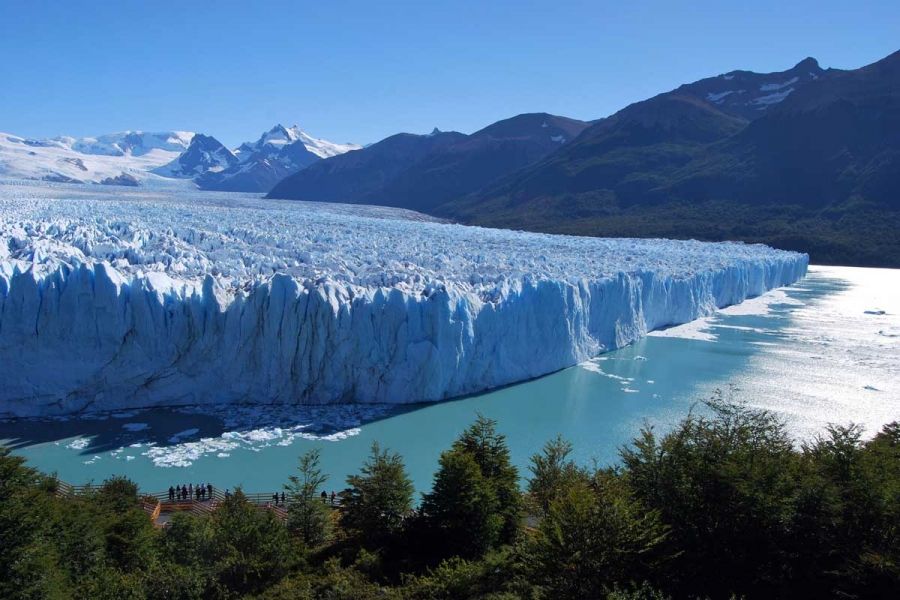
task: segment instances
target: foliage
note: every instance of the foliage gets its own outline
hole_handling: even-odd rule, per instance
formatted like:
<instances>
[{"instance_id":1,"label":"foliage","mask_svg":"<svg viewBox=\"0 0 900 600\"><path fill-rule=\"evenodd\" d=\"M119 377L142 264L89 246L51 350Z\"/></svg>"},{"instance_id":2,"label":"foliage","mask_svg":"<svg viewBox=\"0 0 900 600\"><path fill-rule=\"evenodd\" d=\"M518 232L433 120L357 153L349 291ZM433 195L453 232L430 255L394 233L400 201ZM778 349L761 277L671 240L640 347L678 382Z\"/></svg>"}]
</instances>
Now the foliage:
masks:
<instances>
[{"instance_id":1,"label":"foliage","mask_svg":"<svg viewBox=\"0 0 900 600\"><path fill-rule=\"evenodd\" d=\"M288 528L309 546L316 546L325 542L329 537L331 528L331 509L321 501L319 494L327 480L320 467L320 450L312 449L299 458L298 475L289 476L289 483L285 486L290 502L288 509Z\"/></svg>"},{"instance_id":2,"label":"foliage","mask_svg":"<svg viewBox=\"0 0 900 600\"><path fill-rule=\"evenodd\" d=\"M657 512L647 510L633 495L624 479L611 472L599 472L592 481L576 481L571 484L553 501L531 545L531 561L540 581L552 596L570 598L600 598L617 584L638 582L651 575L662 559L662 543L668 533Z\"/></svg>"},{"instance_id":3,"label":"foliage","mask_svg":"<svg viewBox=\"0 0 900 600\"><path fill-rule=\"evenodd\" d=\"M365 545L376 546L389 542L400 530L406 517L411 513L414 488L399 454L381 449L377 442L373 442L368 459L361 468L360 474L347 477L348 488L341 493L341 501L343 513L342 524L347 531L361 539Z\"/></svg>"},{"instance_id":4,"label":"foliage","mask_svg":"<svg viewBox=\"0 0 900 600\"><path fill-rule=\"evenodd\" d=\"M515 541L519 531L523 503L518 487L518 472L511 463L505 437L496 432L496 422L479 415L475 423L463 432L450 449L441 455L432 492L425 495L422 505L422 524L431 554L440 557L459 556L465 558L477 558L489 550Z\"/></svg>"},{"instance_id":5,"label":"foliage","mask_svg":"<svg viewBox=\"0 0 900 600\"><path fill-rule=\"evenodd\" d=\"M805 444L795 445L773 415L726 403L720 396L661 436L648 427L622 453L619 467L586 469L570 461L571 446L557 437L532 459L528 490L533 513L524 525L520 518L522 504L506 444L491 421L481 417L442 455L432 491L424 497L419 516L411 516L411 487L399 456L375 446L360 473L350 478L343 518L331 538L311 549L309 528L281 523L272 512L250 504L239 489L208 515L176 513L164 529L153 528L141 506L135 485L116 477L80 496L56 496L55 482L30 468L4 448L0 450L0 595L4 599L134 598L139 599L245 598L294 599L477 599L605 598L611 600L665 600L669 598L888 598L900 588L900 423L889 424L868 441L859 426L833 426ZM289 487L293 495L321 504L314 494L323 482L316 453L305 455Z\"/></svg>"},{"instance_id":6,"label":"foliage","mask_svg":"<svg viewBox=\"0 0 900 600\"><path fill-rule=\"evenodd\" d=\"M567 488L588 476L586 472L578 467L569 457L573 449L571 444L558 435L555 439L546 443L541 453L532 456L529 468L531 475L527 485L528 496L538 513L543 516L547 515L553 501L560 497Z\"/></svg>"},{"instance_id":7,"label":"foliage","mask_svg":"<svg viewBox=\"0 0 900 600\"><path fill-rule=\"evenodd\" d=\"M428 547L438 556L457 556L465 558L477 558L499 543L502 520L496 510L497 497L483 476L475 458L468 453L455 449L444 452L441 456L432 492L425 496L422 505L422 526L426 531Z\"/></svg>"}]
</instances>

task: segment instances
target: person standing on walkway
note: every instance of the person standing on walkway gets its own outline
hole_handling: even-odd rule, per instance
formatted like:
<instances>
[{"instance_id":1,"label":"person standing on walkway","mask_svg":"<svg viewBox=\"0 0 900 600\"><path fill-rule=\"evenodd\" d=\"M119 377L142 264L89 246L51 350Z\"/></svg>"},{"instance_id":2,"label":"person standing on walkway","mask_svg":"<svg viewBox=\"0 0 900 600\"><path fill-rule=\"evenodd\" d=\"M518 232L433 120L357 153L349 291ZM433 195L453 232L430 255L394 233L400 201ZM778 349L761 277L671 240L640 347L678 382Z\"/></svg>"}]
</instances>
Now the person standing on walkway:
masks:
<instances>
[{"instance_id":1,"label":"person standing on walkway","mask_svg":"<svg viewBox=\"0 0 900 600\"><path fill-rule=\"evenodd\" d=\"M213 487L211 483L208 483L207 486L208 497L211 501L213 498Z\"/></svg>"}]
</instances>

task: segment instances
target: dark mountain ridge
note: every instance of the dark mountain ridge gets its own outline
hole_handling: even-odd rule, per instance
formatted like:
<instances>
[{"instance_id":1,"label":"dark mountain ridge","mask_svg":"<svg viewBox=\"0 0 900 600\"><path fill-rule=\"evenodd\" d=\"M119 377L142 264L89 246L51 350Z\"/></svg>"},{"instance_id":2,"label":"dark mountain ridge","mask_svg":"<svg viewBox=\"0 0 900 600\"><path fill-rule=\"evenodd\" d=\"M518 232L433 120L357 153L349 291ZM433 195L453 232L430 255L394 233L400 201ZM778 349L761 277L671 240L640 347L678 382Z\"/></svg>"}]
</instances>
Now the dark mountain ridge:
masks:
<instances>
[{"instance_id":1,"label":"dark mountain ridge","mask_svg":"<svg viewBox=\"0 0 900 600\"><path fill-rule=\"evenodd\" d=\"M405 170L417 164L432 154L440 151L463 139L466 135L455 132L441 132L436 130L427 136L405 133L396 134L365 148L330 158L309 167L282 181L271 190L268 197L330 202L365 203L379 204L370 199Z\"/></svg>"},{"instance_id":2,"label":"dark mountain ridge","mask_svg":"<svg viewBox=\"0 0 900 600\"><path fill-rule=\"evenodd\" d=\"M697 82L628 107L588 128L573 142L535 163L496 181L474 193L446 202L434 210L435 214L473 224L588 235L659 236L756 241L809 252L814 262L890 266L900 264L900 52L857 70L811 70L816 63L810 58L776 77L741 72ZM730 105L713 101L719 98L710 86L718 80L751 82L757 89L780 84L781 99L757 113L747 110L752 104ZM797 72L815 74L804 79Z\"/></svg>"},{"instance_id":3,"label":"dark mountain ridge","mask_svg":"<svg viewBox=\"0 0 900 600\"><path fill-rule=\"evenodd\" d=\"M395 206L430 212L446 201L474 192L499 177L527 165L552 152L579 134L588 124L584 122L542 113L521 115L492 124L470 135L436 132L426 136L400 134L358 151L323 161L299 172L278 184L268 197Z\"/></svg>"}]
</instances>

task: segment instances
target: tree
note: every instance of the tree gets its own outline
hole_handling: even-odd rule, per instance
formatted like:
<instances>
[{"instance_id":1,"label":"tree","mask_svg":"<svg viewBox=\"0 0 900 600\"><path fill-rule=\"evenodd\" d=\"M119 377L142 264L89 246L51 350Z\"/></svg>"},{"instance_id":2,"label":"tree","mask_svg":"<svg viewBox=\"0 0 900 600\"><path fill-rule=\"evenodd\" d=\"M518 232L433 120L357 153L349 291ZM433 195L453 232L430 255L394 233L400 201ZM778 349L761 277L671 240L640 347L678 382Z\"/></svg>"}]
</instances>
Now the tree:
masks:
<instances>
[{"instance_id":1,"label":"tree","mask_svg":"<svg viewBox=\"0 0 900 600\"><path fill-rule=\"evenodd\" d=\"M258 593L281 579L295 560L286 528L277 520L271 511L261 510L250 503L239 487L235 492L223 502L212 514L213 530L211 565L217 582L240 597Z\"/></svg>"},{"instance_id":2,"label":"tree","mask_svg":"<svg viewBox=\"0 0 900 600\"><path fill-rule=\"evenodd\" d=\"M588 476L586 472L578 467L569 457L572 451L572 445L558 435L555 439L546 443L541 453L532 455L530 469L532 476L528 483L528 490L530 498L536 506L541 515L546 515L552 502L563 494L571 484L580 479L586 479Z\"/></svg>"},{"instance_id":3,"label":"tree","mask_svg":"<svg viewBox=\"0 0 900 600\"><path fill-rule=\"evenodd\" d=\"M518 534L523 505L519 485L518 471L512 464L505 436L496 432L496 421L478 414L475 422L463 432L453 445L453 449L470 454L480 468L481 474L497 500L493 510L501 518L502 524L499 543L512 543Z\"/></svg>"},{"instance_id":4,"label":"tree","mask_svg":"<svg viewBox=\"0 0 900 600\"><path fill-rule=\"evenodd\" d=\"M341 493L342 509L342 524L348 531L362 539L365 544L375 546L387 543L399 532L405 518L411 513L414 488L399 454L382 450L377 442L373 442L369 457L361 469L360 474L349 476L347 480L348 488Z\"/></svg>"},{"instance_id":5,"label":"tree","mask_svg":"<svg viewBox=\"0 0 900 600\"><path fill-rule=\"evenodd\" d=\"M661 558L661 545L667 534L657 512L648 510L634 498L624 479L614 471L598 471L591 480L575 479L561 487L540 524L538 534L531 540L529 560L536 578L553 597L574 598L600 598L615 589L645 580L652 572Z\"/></svg>"},{"instance_id":6,"label":"tree","mask_svg":"<svg viewBox=\"0 0 900 600\"><path fill-rule=\"evenodd\" d=\"M288 527L309 546L316 546L325 542L329 537L331 528L331 518L330 509L320 499L319 494L328 478L322 472L319 466L320 460L320 450L314 449L307 452L299 458L298 475L289 476L289 482L285 487L290 500L288 508Z\"/></svg>"},{"instance_id":7,"label":"tree","mask_svg":"<svg viewBox=\"0 0 900 600\"><path fill-rule=\"evenodd\" d=\"M459 556L465 558L477 558L499 543L504 522L498 510L497 498L489 482L483 477L480 467L472 454L455 448L444 452L441 456L432 491L423 498L422 509L425 521L424 525L427 541L425 551L429 554L440 557Z\"/></svg>"},{"instance_id":8,"label":"tree","mask_svg":"<svg viewBox=\"0 0 900 600\"><path fill-rule=\"evenodd\" d=\"M54 545L48 544L56 518L57 502L47 485L47 479L35 470L26 466L23 458L12 455L7 447L0 445L0 541L0 598L63 598L69 596L70 581L59 563L58 553Z\"/></svg>"},{"instance_id":9,"label":"tree","mask_svg":"<svg viewBox=\"0 0 900 600\"><path fill-rule=\"evenodd\" d=\"M708 404L713 416L690 415L660 440L649 427L621 454L629 484L638 500L661 515L663 522L671 526L671 540L681 555L671 563L667 584L691 593L725 598L732 594L754 596L772 595L790 567L790 555L785 551L793 542L790 527L794 514L799 487L797 473L799 462L783 423L767 411L757 411L724 401L719 394Z\"/></svg>"}]
</instances>

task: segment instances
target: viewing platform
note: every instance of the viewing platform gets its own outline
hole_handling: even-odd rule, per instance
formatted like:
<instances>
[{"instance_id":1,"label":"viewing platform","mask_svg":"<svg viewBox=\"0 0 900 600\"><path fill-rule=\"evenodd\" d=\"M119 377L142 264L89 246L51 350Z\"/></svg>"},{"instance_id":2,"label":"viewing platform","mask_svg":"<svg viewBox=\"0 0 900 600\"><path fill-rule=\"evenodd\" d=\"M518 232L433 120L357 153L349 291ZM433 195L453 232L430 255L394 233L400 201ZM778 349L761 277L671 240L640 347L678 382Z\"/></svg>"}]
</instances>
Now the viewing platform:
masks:
<instances>
[{"instance_id":1,"label":"viewing platform","mask_svg":"<svg viewBox=\"0 0 900 600\"><path fill-rule=\"evenodd\" d=\"M165 527L170 521L172 515L178 512L188 512L198 515L210 515L230 496L234 494L229 488L222 489L211 485L211 493L199 498L194 494L185 498L178 497L171 499L169 491L155 492L146 492L139 490L138 494L142 507L156 527ZM287 521L289 506L297 501L285 492L282 501L282 492L275 493L255 492L240 492L247 502L259 509L272 512L282 523ZM102 486L86 485L73 485L56 478L56 495L62 497L71 497L102 492ZM318 497L325 505L336 510L341 508L340 498L336 493L333 498L329 495Z\"/></svg>"}]
</instances>

